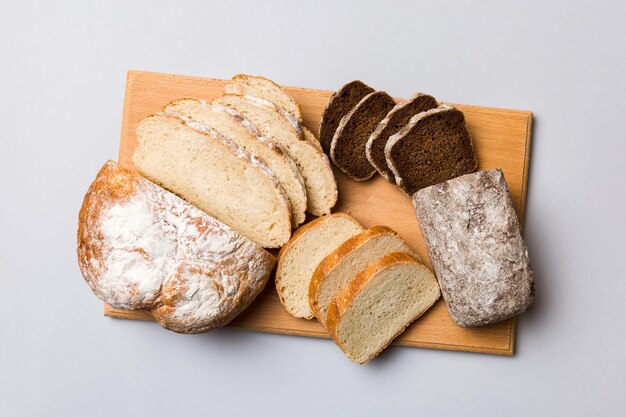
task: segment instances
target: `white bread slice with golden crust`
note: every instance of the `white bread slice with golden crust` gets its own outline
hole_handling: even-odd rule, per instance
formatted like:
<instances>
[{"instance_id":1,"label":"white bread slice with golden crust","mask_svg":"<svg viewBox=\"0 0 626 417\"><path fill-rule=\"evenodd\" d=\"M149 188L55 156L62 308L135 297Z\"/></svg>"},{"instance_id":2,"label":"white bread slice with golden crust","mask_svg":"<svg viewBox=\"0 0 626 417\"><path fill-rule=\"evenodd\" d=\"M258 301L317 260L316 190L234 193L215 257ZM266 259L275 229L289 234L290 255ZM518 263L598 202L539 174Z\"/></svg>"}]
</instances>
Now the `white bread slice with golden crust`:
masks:
<instances>
[{"instance_id":1,"label":"white bread slice with golden crust","mask_svg":"<svg viewBox=\"0 0 626 417\"><path fill-rule=\"evenodd\" d=\"M307 196L307 211L316 216L329 214L332 208L336 204L338 195L336 181L327 156L308 141L304 139L299 124L293 124L267 100L230 94L226 94L214 100L213 103L234 109L244 115L257 129L262 136L267 137L282 145L287 153L297 165L304 180Z\"/></svg>"},{"instance_id":2,"label":"white bread slice with golden crust","mask_svg":"<svg viewBox=\"0 0 626 417\"><path fill-rule=\"evenodd\" d=\"M292 216L292 226L296 227L306 219L306 192L303 179L294 161L287 155L282 146L267 138L260 136L254 126L239 113L232 109L200 100L186 98L173 101L162 109L165 114L172 113L184 116L193 122L200 123L215 130L219 134L227 137L243 149L261 158L272 172L288 197Z\"/></svg>"},{"instance_id":3,"label":"white bread slice with golden crust","mask_svg":"<svg viewBox=\"0 0 626 417\"><path fill-rule=\"evenodd\" d=\"M321 217L299 228L284 247L280 251L278 257L278 264L276 274L276 288L280 301L291 315L302 318L313 319L313 314L309 306L308 297L309 282L315 269L321 260L343 242L353 236L361 232L363 228L355 219L345 213L335 213L330 215Z\"/></svg>"},{"instance_id":4,"label":"white bread slice with golden crust","mask_svg":"<svg viewBox=\"0 0 626 417\"><path fill-rule=\"evenodd\" d=\"M391 252L405 252L417 257L403 239L393 230L384 226L374 226L347 240L326 256L319 264L313 273L309 284L308 297L310 308L321 323L326 326L328 310L330 304L349 282L355 276L375 260Z\"/></svg>"},{"instance_id":5,"label":"white bread slice with golden crust","mask_svg":"<svg viewBox=\"0 0 626 417\"><path fill-rule=\"evenodd\" d=\"M301 131L302 129L304 139L314 146L317 149L321 152L323 152L323 150L321 144L318 139L313 132L306 127L301 125Z\"/></svg>"},{"instance_id":6,"label":"white bread slice with golden crust","mask_svg":"<svg viewBox=\"0 0 626 417\"><path fill-rule=\"evenodd\" d=\"M228 94L233 94L263 98L271 102L277 106L283 109L300 123L302 122L302 116L300 107L294 99L279 85L273 81L264 77L241 74L237 74L225 85L225 92Z\"/></svg>"},{"instance_id":7,"label":"white bread slice with golden crust","mask_svg":"<svg viewBox=\"0 0 626 417\"><path fill-rule=\"evenodd\" d=\"M425 266L406 253L402 252L392 252L375 261L362 271L347 285L330 305L328 315L328 328L336 343L351 361L362 364L374 358L383 350L415 320L423 314L436 302L440 295L439 285L433 273Z\"/></svg>"},{"instance_id":8,"label":"white bread slice with golden crust","mask_svg":"<svg viewBox=\"0 0 626 417\"><path fill-rule=\"evenodd\" d=\"M234 229L263 247L281 247L291 236L291 217L288 198L265 163L239 147L230 140L209 129L203 130L191 127L183 120L171 116L151 115L141 120L136 130L138 145L134 155L135 166L144 176L176 194Z\"/></svg>"}]
</instances>

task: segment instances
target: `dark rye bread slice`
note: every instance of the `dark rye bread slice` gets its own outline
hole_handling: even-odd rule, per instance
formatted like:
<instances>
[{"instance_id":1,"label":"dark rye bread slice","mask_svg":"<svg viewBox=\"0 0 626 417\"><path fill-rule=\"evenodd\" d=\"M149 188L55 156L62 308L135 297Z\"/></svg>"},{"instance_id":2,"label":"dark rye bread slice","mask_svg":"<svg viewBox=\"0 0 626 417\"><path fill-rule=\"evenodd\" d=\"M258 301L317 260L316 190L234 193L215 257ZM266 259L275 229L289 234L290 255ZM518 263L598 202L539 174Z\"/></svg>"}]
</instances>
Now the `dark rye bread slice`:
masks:
<instances>
[{"instance_id":1,"label":"dark rye bread slice","mask_svg":"<svg viewBox=\"0 0 626 417\"><path fill-rule=\"evenodd\" d=\"M347 114L343 117L335 133L331 143L330 154L332 161L347 175L357 181L369 179L376 171L367 159L365 147L370 136L380 122L396 104L392 97L382 91L377 91L367 95Z\"/></svg>"},{"instance_id":2,"label":"dark rye bread slice","mask_svg":"<svg viewBox=\"0 0 626 417\"><path fill-rule=\"evenodd\" d=\"M477 161L473 148L471 138L466 126L464 116L460 110L448 105L442 105L436 108L431 109L413 116L407 125L394 135L390 137L385 147L385 155L389 166L395 177L396 184L406 193L411 196L418 190L474 171L477 167Z\"/></svg>"},{"instance_id":3,"label":"dark rye bread slice","mask_svg":"<svg viewBox=\"0 0 626 417\"><path fill-rule=\"evenodd\" d=\"M395 178L387 163L384 150L388 139L406 125L412 117L421 112L437 107L438 103L435 98L427 94L417 93L416 95L397 104L379 124L369 138L366 145L366 155L369 161L372 165L384 178L395 183Z\"/></svg>"},{"instance_id":4,"label":"dark rye bread slice","mask_svg":"<svg viewBox=\"0 0 626 417\"><path fill-rule=\"evenodd\" d=\"M345 85L331 96L329 101L323 113L319 134L319 140L325 152L329 152L332 140L336 130L342 118L359 103L362 98L375 91L374 89L359 80L355 80Z\"/></svg>"}]
</instances>

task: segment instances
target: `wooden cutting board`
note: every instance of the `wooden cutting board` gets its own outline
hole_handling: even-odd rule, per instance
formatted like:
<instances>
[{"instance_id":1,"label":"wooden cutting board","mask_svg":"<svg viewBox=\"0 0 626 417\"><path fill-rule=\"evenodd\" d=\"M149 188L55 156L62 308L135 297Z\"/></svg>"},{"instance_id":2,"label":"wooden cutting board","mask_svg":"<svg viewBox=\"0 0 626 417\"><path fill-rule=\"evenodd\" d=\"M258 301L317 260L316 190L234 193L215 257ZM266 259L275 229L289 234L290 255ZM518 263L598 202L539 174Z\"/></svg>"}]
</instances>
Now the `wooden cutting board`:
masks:
<instances>
[{"instance_id":1,"label":"wooden cutting board","mask_svg":"<svg viewBox=\"0 0 626 417\"><path fill-rule=\"evenodd\" d=\"M498 167L503 169L517 212L523 223L526 195L531 132L532 112L454 104L464 112L479 162L479 171ZM136 146L135 129L140 119L152 113L159 112L164 105L177 98L190 97L208 100L220 96L226 81L214 79L134 71L129 71L127 81L122 126L119 161L125 167L133 169L132 156ZM339 202L333 211L343 211L352 215L366 227L385 225L397 231L431 268L430 262L409 197L378 175L369 181L355 182L335 169L339 192ZM514 353L515 318L491 326L473 329L459 328L450 318L444 302L440 300L421 318L412 324L394 343L398 345L510 355ZM278 300L272 280L266 289L245 312L235 319L229 326L246 330L314 337L328 338L326 331L316 320L297 319L288 314ZM332 92L301 88L286 88L302 107L304 125L314 132L318 131L323 110ZM152 320L151 315L146 311L125 312L105 305L105 315L110 317L143 320Z\"/></svg>"}]
</instances>

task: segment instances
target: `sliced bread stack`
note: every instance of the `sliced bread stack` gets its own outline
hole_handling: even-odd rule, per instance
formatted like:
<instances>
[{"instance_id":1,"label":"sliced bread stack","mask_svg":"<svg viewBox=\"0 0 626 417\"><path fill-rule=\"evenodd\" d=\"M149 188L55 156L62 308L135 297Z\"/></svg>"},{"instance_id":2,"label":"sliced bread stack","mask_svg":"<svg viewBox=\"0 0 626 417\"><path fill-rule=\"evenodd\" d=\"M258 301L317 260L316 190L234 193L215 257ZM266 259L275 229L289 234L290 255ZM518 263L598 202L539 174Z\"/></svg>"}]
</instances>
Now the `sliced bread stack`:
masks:
<instances>
[{"instance_id":1,"label":"sliced bread stack","mask_svg":"<svg viewBox=\"0 0 626 417\"><path fill-rule=\"evenodd\" d=\"M324 112L320 129L320 141L336 166L352 179L359 181L369 179L377 171L385 178L400 187L405 193L412 195L420 189L474 171L478 165L462 112L450 105L440 105L432 96L419 93L408 99L397 103L385 92L375 90L360 81L354 81L347 84L332 96Z\"/></svg>"},{"instance_id":2,"label":"sliced bread stack","mask_svg":"<svg viewBox=\"0 0 626 417\"><path fill-rule=\"evenodd\" d=\"M266 78L243 75L237 75L224 87L227 94L210 102L192 99L175 100L164 107L161 113L144 118L137 127L138 146L134 156L135 165L144 176L182 197L264 247L275 248L283 246L291 236L291 228L303 223L306 217L305 210L316 216L328 214L337 201L337 188L329 161L315 136L301 125L302 119L299 105L279 86Z\"/></svg>"},{"instance_id":3,"label":"sliced bread stack","mask_svg":"<svg viewBox=\"0 0 626 417\"><path fill-rule=\"evenodd\" d=\"M316 317L329 331L337 343L351 360L357 363L364 363L378 354L415 319L424 313L439 297L439 286L433 274L419 262L419 258L396 232L384 226L376 226L366 230L354 219L347 214L336 213L318 219L300 228L279 253L276 277L276 287L281 301L289 313L297 317L306 318Z\"/></svg>"}]
</instances>

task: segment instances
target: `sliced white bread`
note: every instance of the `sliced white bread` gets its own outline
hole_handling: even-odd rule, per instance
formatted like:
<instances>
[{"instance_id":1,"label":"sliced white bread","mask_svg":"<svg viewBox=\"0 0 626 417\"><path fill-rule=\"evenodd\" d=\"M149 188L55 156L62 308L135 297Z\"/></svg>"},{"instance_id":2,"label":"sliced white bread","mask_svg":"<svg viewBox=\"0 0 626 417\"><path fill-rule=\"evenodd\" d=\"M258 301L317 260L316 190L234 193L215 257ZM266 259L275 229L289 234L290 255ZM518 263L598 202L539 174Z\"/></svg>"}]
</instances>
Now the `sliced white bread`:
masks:
<instances>
[{"instance_id":1,"label":"sliced white bread","mask_svg":"<svg viewBox=\"0 0 626 417\"><path fill-rule=\"evenodd\" d=\"M354 277L371 263L388 253L395 252L405 252L417 257L403 239L393 230L384 226L375 226L347 240L323 258L313 273L310 281L308 293L309 305L314 314L322 324L327 325L327 317L329 305Z\"/></svg>"},{"instance_id":2,"label":"sliced white bread","mask_svg":"<svg viewBox=\"0 0 626 417\"><path fill-rule=\"evenodd\" d=\"M161 115L152 115L141 120L136 130L138 145L134 155L134 161L137 168L144 176L176 194L239 232L263 247L280 247L289 239L291 232L291 217L288 198L270 170L258 157L254 157L230 140L211 130L204 132L194 129L178 118Z\"/></svg>"},{"instance_id":3,"label":"sliced white bread","mask_svg":"<svg viewBox=\"0 0 626 417\"><path fill-rule=\"evenodd\" d=\"M321 152L323 152L323 150L321 144L318 139L313 132L312 132L307 128L306 127L301 125L301 127L303 134L304 139L314 146L317 149Z\"/></svg>"},{"instance_id":4,"label":"sliced white bread","mask_svg":"<svg viewBox=\"0 0 626 417\"><path fill-rule=\"evenodd\" d=\"M292 224L295 228L304 221L306 216L306 192L303 179L295 163L286 153L283 147L270 139L259 136L258 132L254 126L239 113L232 109L214 104L201 100L187 98L173 101L162 109L165 114L174 113L188 118L193 122L198 123L215 130L218 134L228 137L237 145L250 153L258 156L265 162L276 178L279 184L283 188L289 199L292 217Z\"/></svg>"},{"instance_id":5,"label":"sliced white bread","mask_svg":"<svg viewBox=\"0 0 626 417\"><path fill-rule=\"evenodd\" d=\"M307 211L316 216L329 214L331 209L336 203L338 194L336 182L327 156L308 141L304 139L298 125L294 126L270 103L265 100L230 94L227 94L214 100L213 103L234 109L242 114L252 122L262 136L267 137L282 145L288 154L296 163L304 180L307 196Z\"/></svg>"},{"instance_id":6,"label":"sliced white bread","mask_svg":"<svg viewBox=\"0 0 626 417\"><path fill-rule=\"evenodd\" d=\"M225 85L225 92L228 94L233 94L263 98L270 101L277 106L283 109L299 122L302 122L302 116L300 107L294 99L280 86L271 80L260 76L255 76L243 74L237 74Z\"/></svg>"},{"instance_id":7,"label":"sliced white bread","mask_svg":"<svg viewBox=\"0 0 626 417\"><path fill-rule=\"evenodd\" d=\"M309 282L315 269L321 260L343 242L353 236L361 232L363 228L355 219L345 213L336 213L321 217L299 228L279 253L276 275L276 288L280 300L290 314L296 317L311 319L313 314L309 306L308 295Z\"/></svg>"},{"instance_id":8,"label":"sliced white bread","mask_svg":"<svg viewBox=\"0 0 626 417\"><path fill-rule=\"evenodd\" d=\"M426 267L404 252L395 252L387 254L370 265L356 276L341 292L330 305L328 316L328 328L335 341L351 361L362 364L374 358L399 335L404 331L406 327L430 308L440 296L439 286L433 273Z\"/></svg>"}]
</instances>

